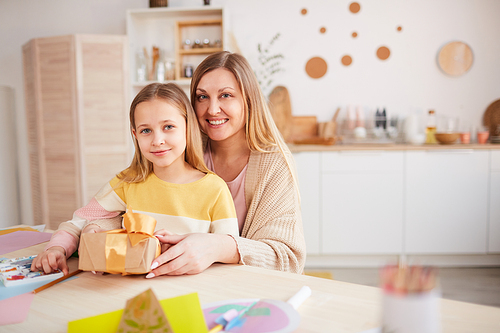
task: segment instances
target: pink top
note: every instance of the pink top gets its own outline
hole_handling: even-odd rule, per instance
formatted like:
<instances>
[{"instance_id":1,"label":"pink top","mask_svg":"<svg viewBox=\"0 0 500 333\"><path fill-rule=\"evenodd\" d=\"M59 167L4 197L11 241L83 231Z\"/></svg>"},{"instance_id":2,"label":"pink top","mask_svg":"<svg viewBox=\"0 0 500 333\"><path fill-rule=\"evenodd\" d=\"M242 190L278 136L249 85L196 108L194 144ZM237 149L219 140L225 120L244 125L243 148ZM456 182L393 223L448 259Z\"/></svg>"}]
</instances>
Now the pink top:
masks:
<instances>
[{"instance_id":1,"label":"pink top","mask_svg":"<svg viewBox=\"0 0 500 333\"><path fill-rule=\"evenodd\" d=\"M246 217L247 213L247 209L245 201L245 194L244 187L248 163L240 173L235 179L226 183L231 193L234 203L237 215L239 228L241 234ZM204 161L210 171L217 173L215 169L209 144L204 156Z\"/></svg>"}]
</instances>

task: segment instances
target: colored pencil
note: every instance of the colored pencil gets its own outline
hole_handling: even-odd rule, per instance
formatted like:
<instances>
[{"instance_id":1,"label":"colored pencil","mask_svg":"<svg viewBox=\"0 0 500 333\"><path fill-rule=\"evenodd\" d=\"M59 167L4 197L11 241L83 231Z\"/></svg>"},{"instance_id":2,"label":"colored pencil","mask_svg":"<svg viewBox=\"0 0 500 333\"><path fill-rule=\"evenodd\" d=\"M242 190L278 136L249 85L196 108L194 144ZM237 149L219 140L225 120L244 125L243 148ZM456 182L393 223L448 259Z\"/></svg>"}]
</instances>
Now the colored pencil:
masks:
<instances>
[{"instance_id":1,"label":"colored pencil","mask_svg":"<svg viewBox=\"0 0 500 333\"><path fill-rule=\"evenodd\" d=\"M75 271L57 279L53 281L34 290L33 291L34 295L35 294L48 288L62 281L74 276L75 275L83 271L81 270L77 270Z\"/></svg>"}]
</instances>

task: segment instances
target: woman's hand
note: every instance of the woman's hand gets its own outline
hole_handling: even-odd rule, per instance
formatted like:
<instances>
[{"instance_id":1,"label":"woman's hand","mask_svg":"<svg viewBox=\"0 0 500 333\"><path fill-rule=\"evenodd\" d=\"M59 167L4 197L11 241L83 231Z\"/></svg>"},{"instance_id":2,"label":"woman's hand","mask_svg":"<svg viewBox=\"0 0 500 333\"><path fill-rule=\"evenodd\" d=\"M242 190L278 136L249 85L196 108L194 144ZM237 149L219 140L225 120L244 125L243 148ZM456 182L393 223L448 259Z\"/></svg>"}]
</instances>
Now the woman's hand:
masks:
<instances>
[{"instance_id":1,"label":"woman's hand","mask_svg":"<svg viewBox=\"0 0 500 333\"><path fill-rule=\"evenodd\" d=\"M236 263L239 261L239 255L237 250L236 243L231 236L222 234L202 233L196 233L181 235L163 235L158 232L154 235L159 239L162 244L167 246L167 249L153 261L151 268L153 269L145 278L150 278L161 275L171 275L198 274L206 269L215 262Z\"/></svg>"},{"instance_id":2,"label":"woman's hand","mask_svg":"<svg viewBox=\"0 0 500 333\"><path fill-rule=\"evenodd\" d=\"M156 231L154 234L154 236L158 238L160 242L161 248L161 253L163 253L169 249L172 245L167 243L162 242L162 239L166 236L168 236L175 235L175 234L165 229L163 229Z\"/></svg>"},{"instance_id":3,"label":"woman's hand","mask_svg":"<svg viewBox=\"0 0 500 333\"><path fill-rule=\"evenodd\" d=\"M43 269L44 272L48 274L48 273L57 272L58 269L61 269L64 275L67 275L69 271L66 261L66 254L64 248L59 246L55 246L48 249L44 252L39 254L35 259L34 257L31 267L31 271L38 271Z\"/></svg>"}]
</instances>

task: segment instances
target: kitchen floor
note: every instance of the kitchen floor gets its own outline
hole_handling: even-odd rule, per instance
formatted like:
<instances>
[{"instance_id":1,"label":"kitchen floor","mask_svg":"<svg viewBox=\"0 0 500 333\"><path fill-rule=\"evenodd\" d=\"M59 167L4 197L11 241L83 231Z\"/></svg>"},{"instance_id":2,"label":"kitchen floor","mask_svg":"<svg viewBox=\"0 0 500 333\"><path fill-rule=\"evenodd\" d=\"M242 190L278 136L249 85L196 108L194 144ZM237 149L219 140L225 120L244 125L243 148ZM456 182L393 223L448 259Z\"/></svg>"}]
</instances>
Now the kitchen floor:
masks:
<instances>
[{"instance_id":1,"label":"kitchen floor","mask_svg":"<svg viewBox=\"0 0 500 333\"><path fill-rule=\"evenodd\" d=\"M487 267L483 268L439 268L439 277L443 298L491 306L500 307L500 267ZM335 280L378 287L379 285L378 268L336 268L332 269L306 269L306 275L311 271L311 275L323 277L333 276L334 281Z\"/></svg>"}]
</instances>

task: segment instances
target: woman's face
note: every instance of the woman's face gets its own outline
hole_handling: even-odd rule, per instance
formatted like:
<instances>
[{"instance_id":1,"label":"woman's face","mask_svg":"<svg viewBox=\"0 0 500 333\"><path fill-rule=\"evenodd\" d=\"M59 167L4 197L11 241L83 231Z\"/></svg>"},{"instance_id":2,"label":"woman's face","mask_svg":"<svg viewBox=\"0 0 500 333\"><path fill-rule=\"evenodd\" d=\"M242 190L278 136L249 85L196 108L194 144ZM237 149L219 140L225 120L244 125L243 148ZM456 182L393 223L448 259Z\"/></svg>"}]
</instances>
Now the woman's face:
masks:
<instances>
[{"instance_id":1,"label":"woman's face","mask_svg":"<svg viewBox=\"0 0 500 333\"><path fill-rule=\"evenodd\" d=\"M212 141L223 141L228 139L241 137L245 138L245 125L246 119L244 109L244 102L242 94L236 79L232 73L226 69L222 68L218 68L205 74L200 80L196 90L195 111L200 125L203 132L207 134Z\"/></svg>"}]
</instances>

